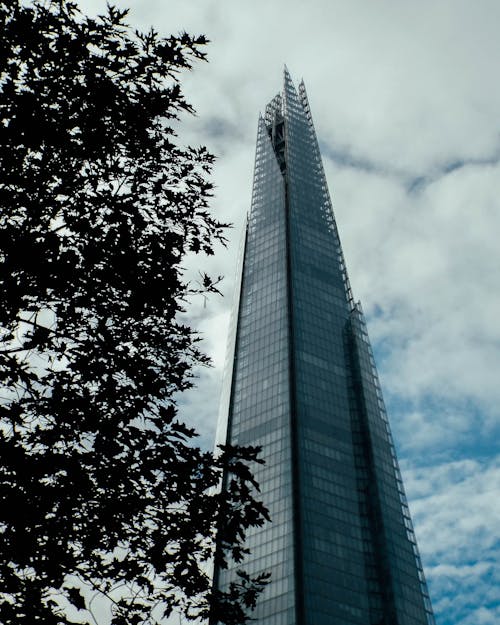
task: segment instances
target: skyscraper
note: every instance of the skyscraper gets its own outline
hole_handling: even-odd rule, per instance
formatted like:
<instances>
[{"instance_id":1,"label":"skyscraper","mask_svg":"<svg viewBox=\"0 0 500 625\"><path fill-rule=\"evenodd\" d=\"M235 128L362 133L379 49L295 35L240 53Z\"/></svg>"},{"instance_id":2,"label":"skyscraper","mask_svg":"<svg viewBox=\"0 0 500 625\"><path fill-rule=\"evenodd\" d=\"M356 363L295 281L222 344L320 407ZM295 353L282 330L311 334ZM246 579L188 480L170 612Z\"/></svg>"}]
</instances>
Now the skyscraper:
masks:
<instances>
[{"instance_id":1,"label":"skyscraper","mask_svg":"<svg viewBox=\"0 0 500 625\"><path fill-rule=\"evenodd\" d=\"M233 317L233 332L219 434L232 444L261 445L266 464L256 470L264 502L270 510L273 522L252 531L247 539L251 554L243 565L249 572L270 571L273 576L253 615L259 625L432 625L434 620L361 306L353 300L304 85L296 90L286 69L283 91L267 105L264 117L259 118L252 202L246 228L240 288ZM224 588L241 564L216 572L216 583Z\"/></svg>"}]
</instances>

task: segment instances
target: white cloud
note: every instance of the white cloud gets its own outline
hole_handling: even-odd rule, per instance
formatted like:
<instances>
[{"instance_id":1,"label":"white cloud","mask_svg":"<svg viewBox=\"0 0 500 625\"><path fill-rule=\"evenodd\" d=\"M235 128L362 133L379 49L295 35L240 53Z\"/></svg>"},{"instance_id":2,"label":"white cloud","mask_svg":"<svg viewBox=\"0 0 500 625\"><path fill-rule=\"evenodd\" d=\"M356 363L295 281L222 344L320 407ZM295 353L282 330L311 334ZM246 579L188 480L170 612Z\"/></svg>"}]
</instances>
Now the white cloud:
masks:
<instances>
[{"instance_id":1,"label":"white cloud","mask_svg":"<svg viewBox=\"0 0 500 625\"><path fill-rule=\"evenodd\" d=\"M393 391L405 396L416 397L429 393L452 400L461 397L472 399L497 417L500 394L498 380L500 337L500 298L496 285L500 259L495 232L500 231L500 202L498 194L499 165L469 165L439 178L417 193L407 192L403 178L330 166L337 215L355 293L360 295L369 317L369 330L375 343L380 343L383 379Z\"/></svg>"},{"instance_id":2,"label":"white cloud","mask_svg":"<svg viewBox=\"0 0 500 625\"><path fill-rule=\"evenodd\" d=\"M498 549L500 542L500 498L495 497L500 479L500 457L489 461L480 461L476 459L469 459L451 462L428 467L413 468L403 467L403 475L408 493L412 501L411 506L422 553L433 563L458 565L475 563L489 560L490 549Z\"/></svg>"},{"instance_id":3,"label":"white cloud","mask_svg":"<svg viewBox=\"0 0 500 625\"><path fill-rule=\"evenodd\" d=\"M402 470L413 513L415 528L432 594L435 599L435 609L440 616L439 623L449 623L455 625L471 625L475 623L496 623L500 612L500 527L498 521L500 517L500 500L498 496L498 486L500 479L500 457L489 460L468 459L417 468L403 465Z\"/></svg>"}]
</instances>

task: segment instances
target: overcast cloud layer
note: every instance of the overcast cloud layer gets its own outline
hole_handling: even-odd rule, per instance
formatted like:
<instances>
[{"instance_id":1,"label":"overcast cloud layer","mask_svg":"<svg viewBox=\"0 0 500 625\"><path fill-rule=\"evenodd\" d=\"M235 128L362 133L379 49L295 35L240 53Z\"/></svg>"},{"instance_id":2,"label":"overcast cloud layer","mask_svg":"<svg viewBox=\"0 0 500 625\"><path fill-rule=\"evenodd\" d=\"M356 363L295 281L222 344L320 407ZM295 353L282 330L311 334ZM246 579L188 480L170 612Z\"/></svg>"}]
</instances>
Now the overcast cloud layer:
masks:
<instances>
[{"instance_id":1,"label":"overcast cloud layer","mask_svg":"<svg viewBox=\"0 0 500 625\"><path fill-rule=\"evenodd\" d=\"M197 301L191 313L206 336L205 347L213 356L216 368L201 375L198 390L183 402L184 417L198 427L205 445L210 445L214 433L238 238L244 215L249 207L257 115L281 87L283 62L287 64L295 80L305 79L354 293L363 303L410 501L438 625L493 625L500 622L500 455L498 451L500 391L500 298L498 286L500 263L500 83L498 79L500 4L496 0L399 2L395 1L285 0L244 2L237 0L132 0L118 4L131 7L130 21L141 30L153 26L164 35L181 30L209 35L209 64L199 64L183 83L199 117L182 123L182 140L208 146L218 157L215 178L217 189L213 207L220 218L235 223L229 248L208 263L215 273L225 273L224 300ZM88 0L79 3L89 12L103 11L104 1Z\"/></svg>"}]
</instances>

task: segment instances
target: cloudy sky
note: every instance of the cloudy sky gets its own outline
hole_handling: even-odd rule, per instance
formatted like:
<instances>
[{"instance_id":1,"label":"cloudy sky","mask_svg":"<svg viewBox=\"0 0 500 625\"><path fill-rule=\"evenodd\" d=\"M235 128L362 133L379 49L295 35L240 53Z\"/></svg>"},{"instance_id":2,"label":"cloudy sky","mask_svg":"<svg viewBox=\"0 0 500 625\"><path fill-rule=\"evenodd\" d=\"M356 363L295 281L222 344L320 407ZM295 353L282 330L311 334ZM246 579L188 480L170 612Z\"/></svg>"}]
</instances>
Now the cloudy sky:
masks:
<instances>
[{"instance_id":1,"label":"cloudy sky","mask_svg":"<svg viewBox=\"0 0 500 625\"><path fill-rule=\"evenodd\" d=\"M500 83L498 79L500 56L500 3L496 0L423 0L412 2L356 0L251 0L129 0L118 5L131 7L130 22L142 30L153 26L163 34L184 30L208 35L209 64L199 63L182 83L199 116L182 123L182 141L207 145L218 157L214 180L217 188L212 208L220 218L234 223L229 247L208 264L215 273L225 273L224 299L194 303L191 313L206 336L205 347L213 356L215 368L201 375L198 391L184 401L184 418L197 424L204 444L211 445L215 425L238 240L244 215L249 207L257 115L280 89L284 62L295 80L305 79L355 297L363 303L405 480L438 625L496 625L500 620L500 455L498 450L500 391L500 245ZM91 13L104 10L102 0L81 0L80 6Z\"/></svg>"}]
</instances>

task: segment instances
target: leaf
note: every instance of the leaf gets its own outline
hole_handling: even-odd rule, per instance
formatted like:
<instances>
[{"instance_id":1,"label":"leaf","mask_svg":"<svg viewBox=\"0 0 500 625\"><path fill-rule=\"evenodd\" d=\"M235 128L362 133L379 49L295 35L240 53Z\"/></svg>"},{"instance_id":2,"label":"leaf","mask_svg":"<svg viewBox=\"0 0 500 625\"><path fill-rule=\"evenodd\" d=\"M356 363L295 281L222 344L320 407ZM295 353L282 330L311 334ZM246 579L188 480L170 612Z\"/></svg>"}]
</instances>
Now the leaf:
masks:
<instances>
[{"instance_id":1,"label":"leaf","mask_svg":"<svg viewBox=\"0 0 500 625\"><path fill-rule=\"evenodd\" d=\"M84 598L79 588L73 587L65 587L66 594L70 603L74 606L79 610L86 610L86 603Z\"/></svg>"}]
</instances>

